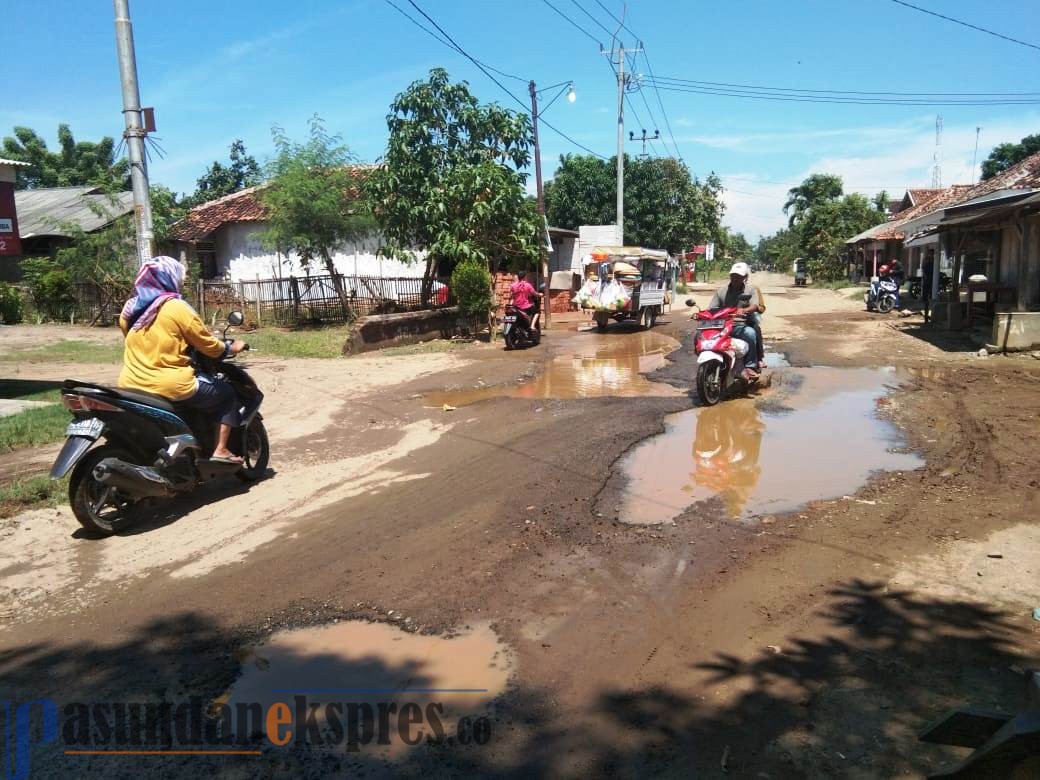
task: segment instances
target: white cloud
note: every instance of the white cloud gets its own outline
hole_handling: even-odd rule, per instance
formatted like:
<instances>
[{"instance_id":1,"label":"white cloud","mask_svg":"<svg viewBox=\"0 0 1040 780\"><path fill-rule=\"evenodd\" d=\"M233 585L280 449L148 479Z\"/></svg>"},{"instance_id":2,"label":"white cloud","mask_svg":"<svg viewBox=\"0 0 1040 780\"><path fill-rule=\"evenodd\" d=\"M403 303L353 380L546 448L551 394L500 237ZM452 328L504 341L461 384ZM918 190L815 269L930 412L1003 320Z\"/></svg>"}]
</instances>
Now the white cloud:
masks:
<instances>
[{"instance_id":1,"label":"white cloud","mask_svg":"<svg viewBox=\"0 0 1040 780\"><path fill-rule=\"evenodd\" d=\"M890 126L783 132L733 136L733 149L743 144L761 144L766 152L776 155L786 152L784 142L795 143L813 138L827 140L827 150L790 176L740 173L720 174L727 189L724 197L727 207L725 222L734 229L745 233L750 241L757 235L770 233L786 225L786 218L781 209L788 189L816 171L841 175L847 192L855 191L871 195L882 189L897 197L907 187L927 187L931 185L935 139L934 118L922 117L916 121ZM942 181L943 185L971 183L976 138L975 123L948 123L944 126L942 152ZM1040 127L1040 113L1012 118L982 122L975 179L982 162L995 144L1019 139ZM719 136L716 140L725 144L727 136Z\"/></svg>"}]
</instances>

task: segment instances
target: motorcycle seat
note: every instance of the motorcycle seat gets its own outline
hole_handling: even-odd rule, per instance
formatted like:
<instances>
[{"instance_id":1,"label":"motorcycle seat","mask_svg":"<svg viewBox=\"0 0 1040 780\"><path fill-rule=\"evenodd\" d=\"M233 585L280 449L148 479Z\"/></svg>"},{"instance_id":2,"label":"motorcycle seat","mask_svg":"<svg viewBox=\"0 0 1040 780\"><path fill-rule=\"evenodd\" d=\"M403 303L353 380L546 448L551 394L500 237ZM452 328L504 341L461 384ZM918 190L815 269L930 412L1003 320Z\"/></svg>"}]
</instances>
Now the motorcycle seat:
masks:
<instances>
[{"instance_id":1,"label":"motorcycle seat","mask_svg":"<svg viewBox=\"0 0 1040 780\"><path fill-rule=\"evenodd\" d=\"M162 409L172 413L177 412L172 402L163 396L138 390L132 390L107 386L86 382L81 382L67 379L63 386L67 389L86 388L100 390L106 393L129 401Z\"/></svg>"}]
</instances>

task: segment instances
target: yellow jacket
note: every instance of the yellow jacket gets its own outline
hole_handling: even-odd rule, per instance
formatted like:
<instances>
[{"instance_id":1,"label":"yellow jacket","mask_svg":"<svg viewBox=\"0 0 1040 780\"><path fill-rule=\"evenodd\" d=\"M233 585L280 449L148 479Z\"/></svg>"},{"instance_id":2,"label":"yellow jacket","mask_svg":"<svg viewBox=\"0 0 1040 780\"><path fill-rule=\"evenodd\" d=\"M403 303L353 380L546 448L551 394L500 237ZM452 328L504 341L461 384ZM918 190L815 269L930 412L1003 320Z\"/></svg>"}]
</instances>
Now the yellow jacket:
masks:
<instances>
[{"instance_id":1,"label":"yellow jacket","mask_svg":"<svg viewBox=\"0 0 1040 780\"><path fill-rule=\"evenodd\" d=\"M119 324L125 335L123 366L117 386L161 395L173 401L187 399L196 392L197 382L194 370L190 364L187 352L189 346L210 357L220 357L225 351L224 343L212 335L203 322L190 306L182 300L172 299L162 305L155 320L147 329L128 330L126 321L121 316Z\"/></svg>"}]
</instances>

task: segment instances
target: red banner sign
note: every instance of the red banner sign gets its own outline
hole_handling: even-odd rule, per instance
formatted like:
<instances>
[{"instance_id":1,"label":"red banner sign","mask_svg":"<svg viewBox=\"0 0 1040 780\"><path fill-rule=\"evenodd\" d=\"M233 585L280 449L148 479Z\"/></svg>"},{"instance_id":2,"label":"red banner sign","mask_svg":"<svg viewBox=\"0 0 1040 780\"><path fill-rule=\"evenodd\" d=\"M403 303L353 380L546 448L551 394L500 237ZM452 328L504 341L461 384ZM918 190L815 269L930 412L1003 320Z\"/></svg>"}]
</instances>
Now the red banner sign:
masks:
<instances>
[{"instance_id":1,"label":"red banner sign","mask_svg":"<svg viewBox=\"0 0 1040 780\"><path fill-rule=\"evenodd\" d=\"M15 256L21 254L21 247L18 229L17 217L15 209L14 182L0 182L0 256Z\"/></svg>"}]
</instances>

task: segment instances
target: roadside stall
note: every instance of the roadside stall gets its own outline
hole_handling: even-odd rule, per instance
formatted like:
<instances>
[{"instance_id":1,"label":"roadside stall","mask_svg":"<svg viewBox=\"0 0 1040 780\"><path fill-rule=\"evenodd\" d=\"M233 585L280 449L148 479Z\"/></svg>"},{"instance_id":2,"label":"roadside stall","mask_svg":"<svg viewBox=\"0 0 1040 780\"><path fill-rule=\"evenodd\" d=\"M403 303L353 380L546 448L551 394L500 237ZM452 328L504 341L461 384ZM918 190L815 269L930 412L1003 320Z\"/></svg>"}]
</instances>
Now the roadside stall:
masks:
<instances>
[{"instance_id":1,"label":"roadside stall","mask_svg":"<svg viewBox=\"0 0 1040 780\"><path fill-rule=\"evenodd\" d=\"M634 321L646 329L651 328L670 302L669 283L676 262L665 251L633 247L596 247L584 264L584 282L575 299L581 309L592 312L598 330L604 331L611 320L619 321Z\"/></svg>"}]
</instances>

